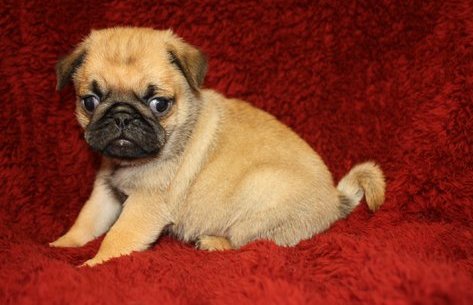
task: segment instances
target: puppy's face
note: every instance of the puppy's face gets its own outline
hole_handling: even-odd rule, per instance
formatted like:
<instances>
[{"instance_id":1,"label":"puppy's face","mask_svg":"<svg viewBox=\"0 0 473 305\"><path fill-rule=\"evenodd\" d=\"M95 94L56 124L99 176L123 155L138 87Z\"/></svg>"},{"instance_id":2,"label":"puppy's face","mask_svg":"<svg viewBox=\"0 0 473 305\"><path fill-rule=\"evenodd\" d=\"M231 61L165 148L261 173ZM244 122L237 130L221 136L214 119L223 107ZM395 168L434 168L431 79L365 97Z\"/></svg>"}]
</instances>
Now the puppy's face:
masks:
<instances>
[{"instance_id":1,"label":"puppy's face","mask_svg":"<svg viewBox=\"0 0 473 305\"><path fill-rule=\"evenodd\" d=\"M162 151L174 133L185 127L196 108L195 99L198 95L206 70L206 61L201 52L184 42L169 31L161 31L139 28L115 28L105 30L93 31L72 53L57 64L58 89L62 88L71 78L74 83L77 97L76 114L80 125L84 128L86 141L95 150L109 157L120 160L132 160L155 157Z\"/></svg>"}]
</instances>

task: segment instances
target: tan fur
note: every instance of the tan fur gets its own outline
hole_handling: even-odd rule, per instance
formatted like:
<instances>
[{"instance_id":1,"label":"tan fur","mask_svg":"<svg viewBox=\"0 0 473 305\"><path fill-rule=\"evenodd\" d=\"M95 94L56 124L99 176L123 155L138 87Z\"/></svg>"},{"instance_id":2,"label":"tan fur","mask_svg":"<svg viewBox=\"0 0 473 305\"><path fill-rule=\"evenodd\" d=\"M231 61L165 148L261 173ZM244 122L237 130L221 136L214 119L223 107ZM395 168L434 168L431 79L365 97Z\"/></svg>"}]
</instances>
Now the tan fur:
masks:
<instances>
[{"instance_id":1,"label":"tan fur","mask_svg":"<svg viewBox=\"0 0 473 305\"><path fill-rule=\"evenodd\" d=\"M90 81L95 80L108 89L123 92L143 92L150 81L157 83L163 94L176 97L176 103L170 113L160 122L167 131L174 131L191 127L187 137L173 138L172 133L158 158L134 162L104 159L93 193L70 231L51 245L64 247L81 245L104 233L111 226L96 256L85 264L91 266L114 257L146 249L166 228L174 235L187 242L199 241L198 248L210 250L237 248L257 239L269 239L282 246L292 246L326 229L335 221L345 216L340 209L340 196L347 196L354 207L356 198L344 192L348 187L362 186L371 209L379 207L384 199L384 180L380 168L371 163L353 169L346 178L340 190L335 187L329 171L319 156L297 135L270 115L242 101L227 98L211 90L199 89L206 69L201 53L175 36L172 32L135 28L116 28L93 32L79 47L87 52L84 62L72 75L78 96L88 93ZM189 71L180 71L170 63L166 51L173 50ZM123 209L117 207L117 201L110 189L116 189L128 195ZM84 128L91 118L82 109L77 100L77 118ZM175 149L183 142L182 153Z\"/></svg>"},{"instance_id":2,"label":"tan fur","mask_svg":"<svg viewBox=\"0 0 473 305\"><path fill-rule=\"evenodd\" d=\"M201 235L198 239L196 243L197 248L201 249L199 250L216 251L229 250L233 248L229 240L223 237L213 236Z\"/></svg>"},{"instance_id":3,"label":"tan fur","mask_svg":"<svg viewBox=\"0 0 473 305\"><path fill-rule=\"evenodd\" d=\"M373 211L377 210L381 206L384 201L385 181L384 176L378 165L372 162L368 162L354 166L350 171L339 183L337 187L339 190L352 200L352 205L357 205L364 194L369 208Z\"/></svg>"}]
</instances>

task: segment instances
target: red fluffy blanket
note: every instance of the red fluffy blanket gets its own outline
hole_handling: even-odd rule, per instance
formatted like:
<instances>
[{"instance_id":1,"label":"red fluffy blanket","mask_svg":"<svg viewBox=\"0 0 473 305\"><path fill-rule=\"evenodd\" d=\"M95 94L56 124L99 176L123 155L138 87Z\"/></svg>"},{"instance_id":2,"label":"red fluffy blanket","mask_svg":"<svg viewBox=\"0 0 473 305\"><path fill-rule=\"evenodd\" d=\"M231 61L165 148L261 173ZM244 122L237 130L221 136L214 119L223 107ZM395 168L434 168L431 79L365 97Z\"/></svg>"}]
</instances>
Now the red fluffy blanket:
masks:
<instances>
[{"instance_id":1,"label":"red fluffy blanket","mask_svg":"<svg viewBox=\"0 0 473 305\"><path fill-rule=\"evenodd\" d=\"M0 8L0 304L473 304L473 1L256 1L219 3L215 1L41 1L1 0ZM69 228L90 192L99 158L89 150L74 116L74 93L71 87L60 93L56 93L54 66L58 57L67 53L92 29L116 25L133 25L172 29L191 43L200 47L209 57L209 70L205 84L229 96L242 98L271 113L290 126L321 155L338 180L356 163L371 159L379 162L388 177L386 204L374 215L362 203L347 219L340 221L328 230L292 248L283 248L266 241L252 243L237 251L204 253L165 235L148 251L116 259L95 268L75 268L79 264L93 256L99 245L100 239L78 249L52 249L47 245Z\"/></svg>"}]
</instances>

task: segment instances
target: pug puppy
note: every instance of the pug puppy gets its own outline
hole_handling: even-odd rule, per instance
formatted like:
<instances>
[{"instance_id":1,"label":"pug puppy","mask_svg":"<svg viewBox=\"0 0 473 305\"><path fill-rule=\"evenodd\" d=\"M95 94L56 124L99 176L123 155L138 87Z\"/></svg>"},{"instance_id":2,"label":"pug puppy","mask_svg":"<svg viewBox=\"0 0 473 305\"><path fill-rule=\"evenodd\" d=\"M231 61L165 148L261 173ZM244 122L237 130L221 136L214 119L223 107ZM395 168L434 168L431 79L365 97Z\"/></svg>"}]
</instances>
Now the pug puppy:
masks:
<instances>
[{"instance_id":1,"label":"pug puppy","mask_svg":"<svg viewBox=\"0 0 473 305\"><path fill-rule=\"evenodd\" d=\"M204 250L220 250L237 249L250 242L261 239L270 240L281 246L292 246L325 230L334 222L348 215L365 195L370 210L376 210L384 201L385 183L382 171L373 161L357 165L335 187L331 174L317 153L297 135L269 114L237 99L229 99L214 91L202 88L207 66L205 57L199 50L185 42L170 31L160 31L147 28L117 27L92 32L72 53L57 64L57 90L61 89L72 79L77 94L76 116L85 133L85 139L92 149L103 155L102 165L97 175L92 193L70 230L50 245L56 247L79 247L107 232L96 256L84 263L90 267L116 257L147 249L165 231L186 242L195 242L197 248Z\"/></svg>"}]
</instances>

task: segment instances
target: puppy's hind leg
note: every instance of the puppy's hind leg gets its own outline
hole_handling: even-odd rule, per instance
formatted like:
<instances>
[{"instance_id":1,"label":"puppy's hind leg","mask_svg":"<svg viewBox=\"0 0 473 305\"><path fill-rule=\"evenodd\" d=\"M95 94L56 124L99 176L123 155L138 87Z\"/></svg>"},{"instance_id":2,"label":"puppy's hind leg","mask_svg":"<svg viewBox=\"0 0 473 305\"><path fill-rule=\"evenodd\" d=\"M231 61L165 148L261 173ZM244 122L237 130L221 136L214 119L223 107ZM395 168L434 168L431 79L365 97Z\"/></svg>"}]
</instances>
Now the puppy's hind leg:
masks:
<instances>
[{"instance_id":1,"label":"puppy's hind leg","mask_svg":"<svg viewBox=\"0 0 473 305\"><path fill-rule=\"evenodd\" d=\"M229 240L224 237L217 236L201 235L196 242L196 247L201 250L214 251L218 251L229 250L233 249L233 248Z\"/></svg>"},{"instance_id":2,"label":"puppy's hind leg","mask_svg":"<svg viewBox=\"0 0 473 305\"><path fill-rule=\"evenodd\" d=\"M79 247L105 233L116 220L121 211L122 206L109 187L106 182L103 173L99 173L96 179L92 193L89 199L84 205L75 222L68 232L55 241L49 244L51 247Z\"/></svg>"},{"instance_id":3,"label":"puppy's hind leg","mask_svg":"<svg viewBox=\"0 0 473 305\"><path fill-rule=\"evenodd\" d=\"M310 238L316 233L323 231L339 218L338 199L338 191L328 182L324 185L313 176L296 171L291 171L267 168L264 171L260 170L249 175L236 193L243 209L245 211L240 218L229 230L228 236L233 246L239 248L255 240L270 240L280 246L294 246L302 240ZM314 190L315 186L322 184L322 186ZM258 190L257 194L253 190Z\"/></svg>"}]
</instances>

